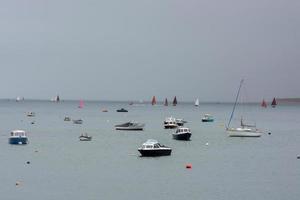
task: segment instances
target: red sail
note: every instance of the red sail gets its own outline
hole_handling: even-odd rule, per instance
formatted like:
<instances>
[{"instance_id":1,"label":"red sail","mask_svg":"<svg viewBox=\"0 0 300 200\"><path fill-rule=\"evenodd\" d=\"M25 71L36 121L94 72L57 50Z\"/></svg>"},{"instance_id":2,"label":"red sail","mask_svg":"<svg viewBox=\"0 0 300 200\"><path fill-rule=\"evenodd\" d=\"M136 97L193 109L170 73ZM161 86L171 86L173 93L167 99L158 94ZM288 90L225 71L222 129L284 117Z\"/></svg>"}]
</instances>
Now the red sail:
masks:
<instances>
[{"instance_id":1,"label":"red sail","mask_svg":"<svg viewBox=\"0 0 300 200\"><path fill-rule=\"evenodd\" d=\"M164 106L168 106L168 101L166 97L165 101Z\"/></svg>"},{"instance_id":2,"label":"red sail","mask_svg":"<svg viewBox=\"0 0 300 200\"><path fill-rule=\"evenodd\" d=\"M157 97L153 96L151 104L154 105L156 104L156 98Z\"/></svg>"},{"instance_id":3,"label":"red sail","mask_svg":"<svg viewBox=\"0 0 300 200\"><path fill-rule=\"evenodd\" d=\"M267 104L263 98L263 100L261 104L262 107L266 108L267 106Z\"/></svg>"},{"instance_id":4,"label":"red sail","mask_svg":"<svg viewBox=\"0 0 300 200\"><path fill-rule=\"evenodd\" d=\"M176 106L177 104L177 99L175 95L173 102L173 106Z\"/></svg>"},{"instance_id":5,"label":"red sail","mask_svg":"<svg viewBox=\"0 0 300 200\"><path fill-rule=\"evenodd\" d=\"M271 107L275 107L277 104L276 99L274 97L271 105L273 106Z\"/></svg>"},{"instance_id":6,"label":"red sail","mask_svg":"<svg viewBox=\"0 0 300 200\"><path fill-rule=\"evenodd\" d=\"M83 108L84 106L84 101L82 100L80 100L78 108Z\"/></svg>"}]
</instances>

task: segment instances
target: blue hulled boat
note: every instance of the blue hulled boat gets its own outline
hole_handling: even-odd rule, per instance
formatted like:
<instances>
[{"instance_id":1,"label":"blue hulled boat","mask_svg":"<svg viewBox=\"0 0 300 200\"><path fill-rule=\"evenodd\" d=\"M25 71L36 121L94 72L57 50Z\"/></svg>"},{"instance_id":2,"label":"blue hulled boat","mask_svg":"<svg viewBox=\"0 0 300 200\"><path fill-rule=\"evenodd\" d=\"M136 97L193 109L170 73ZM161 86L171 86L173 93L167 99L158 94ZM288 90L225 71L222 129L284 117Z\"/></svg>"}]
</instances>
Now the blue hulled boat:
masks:
<instances>
[{"instance_id":1,"label":"blue hulled boat","mask_svg":"<svg viewBox=\"0 0 300 200\"><path fill-rule=\"evenodd\" d=\"M17 145L22 144L20 145L24 144L28 144L28 139L25 131L23 130L13 130L11 133L9 140L9 144Z\"/></svg>"}]
</instances>

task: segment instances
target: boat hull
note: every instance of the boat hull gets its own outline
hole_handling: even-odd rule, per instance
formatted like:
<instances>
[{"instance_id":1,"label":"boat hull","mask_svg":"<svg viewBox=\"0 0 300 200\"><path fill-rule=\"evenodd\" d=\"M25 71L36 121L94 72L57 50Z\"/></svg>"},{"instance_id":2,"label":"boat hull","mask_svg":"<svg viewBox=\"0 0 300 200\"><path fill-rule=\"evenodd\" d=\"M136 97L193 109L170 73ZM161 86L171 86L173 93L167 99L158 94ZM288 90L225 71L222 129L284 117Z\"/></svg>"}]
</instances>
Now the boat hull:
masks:
<instances>
[{"instance_id":1,"label":"boat hull","mask_svg":"<svg viewBox=\"0 0 300 200\"><path fill-rule=\"evenodd\" d=\"M202 119L202 122L213 122L215 120L213 119Z\"/></svg>"},{"instance_id":2,"label":"boat hull","mask_svg":"<svg viewBox=\"0 0 300 200\"><path fill-rule=\"evenodd\" d=\"M163 149L155 150L151 149L151 150L138 149L138 150L141 154L141 156L146 157L152 157L163 156L167 156L171 155L172 149Z\"/></svg>"},{"instance_id":3,"label":"boat hull","mask_svg":"<svg viewBox=\"0 0 300 200\"><path fill-rule=\"evenodd\" d=\"M167 129L174 129L178 127L177 125L164 125L164 128Z\"/></svg>"},{"instance_id":4,"label":"boat hull","mask_svg":"<svg viewBox=\"0 0 300 200\"><path fill-rule=\"evenodd\" d=\"M80 137L79 140L82 141L91 141L92 139L92 137Z\"/></svg>"},{"instance_id":5,"label":"boat hull","mask_svg":"<svg viewBox=\"0 0 300 200\"><path fill-rule=\"evenodd\" d=\"M143 127L134 128L122 127L117 127L114 129L118 130L131 131L143 131Z\"/></svg>"},{"instance_id":6,"label":"boat hull","mask_svg":"<svg viewBox=\"0 0 300 200\"><path fill-rule=\"evenodd\" d=\"M28 144L28 138L20 137L18 138L9 138L9 144L16 145L23 145Z\"/></svg>"},{"instance_id":7,"label":"boat hull","mask_svg":"<svg viewBox=\"0 0 300 200\"><path fill-rule=\"evenodd\" d=\"M259 137L263 134L261 132L257 131L245 131L230 129L232 130L227 130L226 132L228 133L229 137Z\"/></svg>"},{"instance_id":8,"label":"boat hull","mask_svg":"<svg viewBox=\"0 0 300 200\"><path fill-rule=\"evenodd\" d=\"M173 138L173 139L180 140L190 140L190 138L192 134L190 133L183 133L181 134L172 134Z\"/></svg>"},{"instance_id":9,"label":"boat hull","mask_svg":"<svg viewBox=\"0 0 300 200\"><path fill-rule=\"evenodd\" d=\"M73 120L73 124L82 124L84 122L81 120Z\"/></svg>"}]
</instances>

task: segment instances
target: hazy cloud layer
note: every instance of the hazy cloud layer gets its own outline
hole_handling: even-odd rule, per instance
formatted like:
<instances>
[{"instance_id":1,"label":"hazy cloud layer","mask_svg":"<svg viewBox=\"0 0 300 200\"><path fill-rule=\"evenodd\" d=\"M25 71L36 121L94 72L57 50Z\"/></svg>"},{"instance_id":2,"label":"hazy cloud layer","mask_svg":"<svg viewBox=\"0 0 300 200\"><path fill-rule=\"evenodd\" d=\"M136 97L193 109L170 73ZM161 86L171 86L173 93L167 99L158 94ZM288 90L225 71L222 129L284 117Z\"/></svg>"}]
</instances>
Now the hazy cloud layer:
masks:
<instances>
[{"instance_id":1,"label":"hazy cloud layer","mask_svg":"<svg viewBox=\"0 0 300 200\"><path fill-rule=\"evenodd\" d=\"M294 0L231 0L225 1L203 0L113 0L109 1L89 0L82 1L50 0L9 0L0 2L0 65L1 73L0 84L1 98L21 96L28 98L48 99L59 93L63 99L101 99L116 100L145 99L150 100L152 95L156 95L159 101L176 95L182 100L194 100L197 96L202 101L233 101L241 77L246 80L247 95L250 101L280 97L300 97L299 81L300 73L300 1Z\"/></svg>"}]
</instances>

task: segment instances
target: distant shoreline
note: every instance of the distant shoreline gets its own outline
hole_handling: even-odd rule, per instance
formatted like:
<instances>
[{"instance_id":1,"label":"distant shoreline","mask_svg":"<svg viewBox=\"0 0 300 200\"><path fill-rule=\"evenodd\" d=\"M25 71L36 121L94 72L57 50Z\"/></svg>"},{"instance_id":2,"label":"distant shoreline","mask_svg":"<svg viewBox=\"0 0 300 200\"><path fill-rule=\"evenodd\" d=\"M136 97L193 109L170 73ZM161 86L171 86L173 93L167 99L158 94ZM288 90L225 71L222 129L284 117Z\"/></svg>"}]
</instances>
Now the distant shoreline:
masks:
<instances>
[{"instance_id":1,"label":"distant shoreline","mask_svg":"<svg viewBox=\"0 0 300 200\"><path fill-rule=\"evenodd\" d=\"M83 100L87 102L98 102L117 103L122 103L145 104L151 104L151 101L147 101L129 100L99 100L79 99L63 99L58 102L54 102L50 100L44 99L23 99L25 100L21 100L18 102L26 101L30 101L49 102L55 103L64 102L76 102L80 100ZM300 98L276 98L277 103L280 104L300 104ZM231 104L235 103L231 101L223 101L225 102L219 101L200 101L200 104ZM16 99L12 98L0 98L0 101L16 101ZM179 104L194 104L194 101L180 101ZM262 103L258 101L256 102L244 102L241 104L245 103L246 104L260 104ZM162 101L158 101L157 104L164 104L164 102Z\"/></svg>"}]
</instances>

